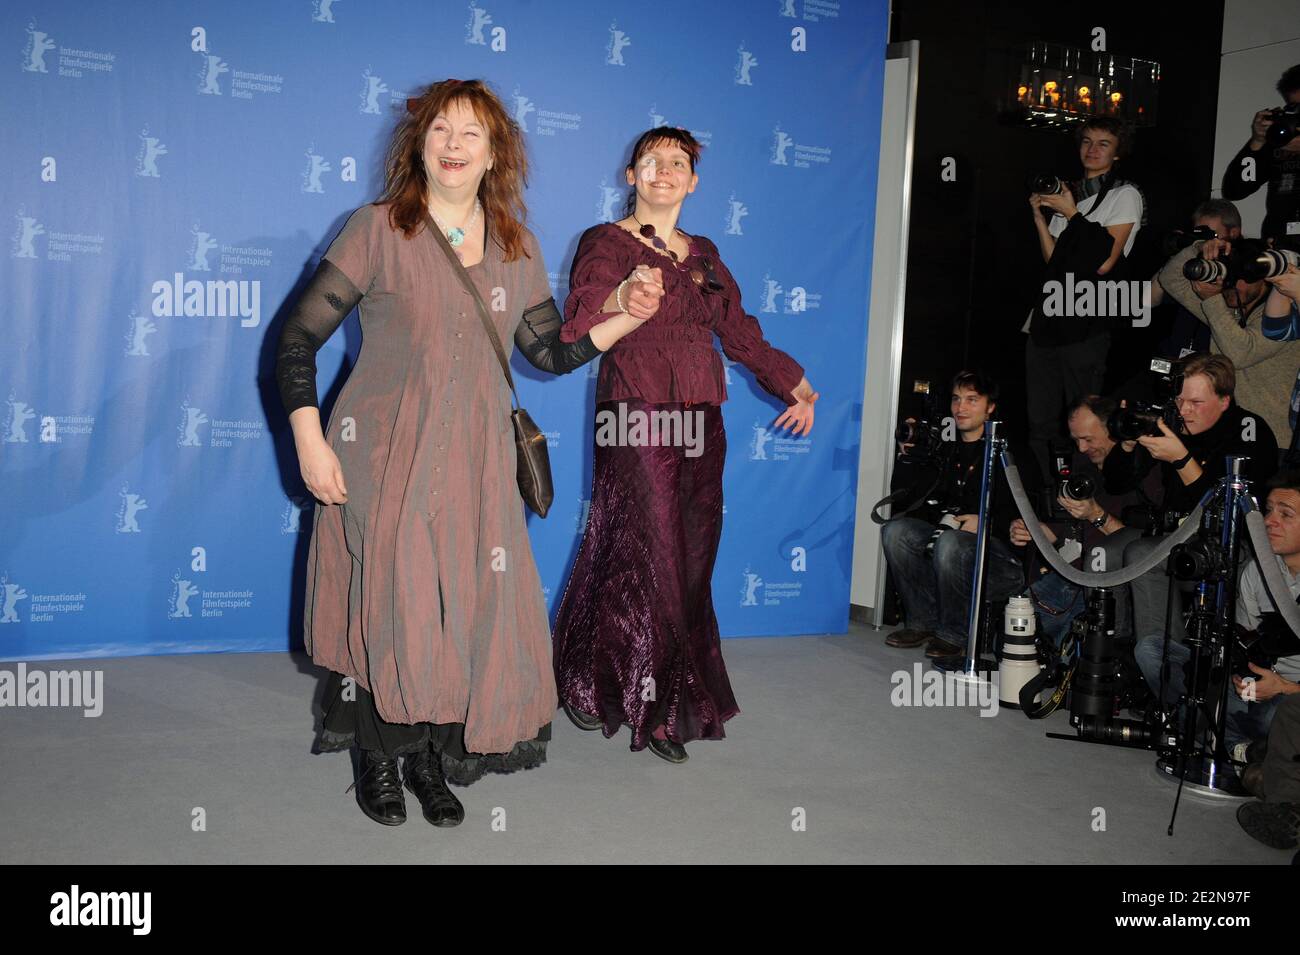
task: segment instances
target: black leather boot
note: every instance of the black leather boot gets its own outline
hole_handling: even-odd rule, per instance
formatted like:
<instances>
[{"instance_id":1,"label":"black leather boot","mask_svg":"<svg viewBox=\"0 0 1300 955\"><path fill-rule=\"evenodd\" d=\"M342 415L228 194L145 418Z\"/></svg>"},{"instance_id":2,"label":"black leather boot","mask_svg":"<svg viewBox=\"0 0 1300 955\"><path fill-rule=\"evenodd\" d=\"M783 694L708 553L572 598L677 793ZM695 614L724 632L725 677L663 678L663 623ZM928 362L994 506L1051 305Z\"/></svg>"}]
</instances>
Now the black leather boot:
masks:
<instances>
[{"instance_id":1,"label":"black leather boot","mask_svg":"<svg viewBox=\"0 0 1300 955\"><path fill-rule=\"evenodd\" d=\"M689 757L683 745L667 739L659 739L652 736L648 744L649 749L656 755L672 763L684 763Z\"/></svg>"},{"instance_id":2,"label":"black leather boot","mask_svg":"<svg viewBox=\"0 0 1300 955\"><path fill-rule=\"evenodd\" d=\"M427 747L420 752L405 756L405 785L419 799L424 817L429 823L437 827L453 827L459 825L465 817L464 806L448 788L440 756Z\"/></svg>"},{"instance_id":3,"label":"black leather boot","mask_svg":"<svg viewBox=\"0 0 1300 955\"><path fill-rule=\"evenodd\" d=\"M361 809L370 819L387 826L395 826L406 822L406 807L396 758L389 757L381 752L361 749L360 774L356 785L356 798Z\"/></svg>"},{"instance_id":4,"label":"black leather boot","mask_svg":"<svg viewBox=\"0 0 1300 955\"><path fill-rule=\"evenodd\" d=\"M600 717L583 713L571 707L566 703L562 703L563 710L572 722L580 729L587 731L593 731L603 728L603 721Z\"/></svg>"}]
</instances>

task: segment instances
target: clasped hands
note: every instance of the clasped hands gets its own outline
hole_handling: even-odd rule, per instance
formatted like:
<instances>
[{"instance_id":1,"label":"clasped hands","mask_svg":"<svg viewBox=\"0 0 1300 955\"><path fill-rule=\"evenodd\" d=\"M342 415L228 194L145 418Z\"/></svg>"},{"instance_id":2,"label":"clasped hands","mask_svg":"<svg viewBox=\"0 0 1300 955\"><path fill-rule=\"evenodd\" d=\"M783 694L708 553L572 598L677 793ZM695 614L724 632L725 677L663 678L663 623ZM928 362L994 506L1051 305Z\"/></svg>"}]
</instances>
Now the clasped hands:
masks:
<instances>
[{"instance_id":1,"label":"clasped hands","mask_svg":"<svg viewBox=\"0 0 1300 955\"><path fill-rule=\"evenodd\" d=\"M643 322L652 318L657 311L665 291L661 268L639 266L621 283L623 290L622 300L627 304L620 309L633 318Z\"/></svg>"}]
</instances>

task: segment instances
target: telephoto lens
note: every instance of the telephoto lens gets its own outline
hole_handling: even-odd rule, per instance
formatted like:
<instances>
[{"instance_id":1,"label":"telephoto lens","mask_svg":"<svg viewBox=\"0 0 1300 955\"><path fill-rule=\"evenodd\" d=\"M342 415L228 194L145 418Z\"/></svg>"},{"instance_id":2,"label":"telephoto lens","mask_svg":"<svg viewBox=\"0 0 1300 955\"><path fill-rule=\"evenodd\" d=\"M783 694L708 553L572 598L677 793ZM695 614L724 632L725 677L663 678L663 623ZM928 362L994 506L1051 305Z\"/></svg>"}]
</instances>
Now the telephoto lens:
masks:
<instances>
[{"instance_id":1,"label":"telephoto lens","mask_svg":"<svg viewBox=\"0 0 1300 955\"><path fill-rule=\"evenodd\" d=\"M1184 263L1183 271L1184 277L1191 281L1214 283L1223 281L1227 274L1227 266L1219 260L1208 260L1197 257L1190 259Z\"/></svg>"},{"instance_id":2,"label":"telephoto lens","mask_svg":"<svg viewBox=\"0 0 1300 955\"><path fill-rule=\"evenodd\" d=\"M1261 269L1260 278L1273 278L1285 273L1289 265L1300 268L1300 254L1289 250L1267 249L1260 254L1255 261Z\"/></svg>"},{"instance_id":3,"label":"telephoto lens","mask_svg":"<svg viewBox=\"0 0 1300 955\"><path fill-rule=\"evenodd\" d=\"M1114 714L1118 672L1114 646L1114 594L1103 588L1096 588L1090 592L1086 613L1087 630L1081 648L1071 689L1070 710L1073 722L1078 727L1080 718L1091 717L1109 720Z\"/></svg>"},{"instance_id":4,"label":"telephoto lens","mask_svg":"<svg viewBox=\"0 0 1300 955\"><path fill-rule=\"evenodd\" d=\"M1021 709L1019 699L1021 690L1028 682L1038 676L1040 669L1035 641L1036 619L1032 601L1028 596L1014 596L1009 599L1004 615L1004 631L999 672L999 706ZM1034 696L1034 704L1040 703L1041 693Z\"/></svg>"},{"instance_id":5,"label":"telephoto lens","mask_svg":"<svg viewBox=\"0 0 1300 955\"><path fill-rule=\"evenodd\" d=\"M1080 737L1094 742L1143 748L1153 748L1161 738L1160 727L1134 720L1102 718L1090 716L1083 716L1078 719L1076 728Z\"/></svg>"}]
</instances>

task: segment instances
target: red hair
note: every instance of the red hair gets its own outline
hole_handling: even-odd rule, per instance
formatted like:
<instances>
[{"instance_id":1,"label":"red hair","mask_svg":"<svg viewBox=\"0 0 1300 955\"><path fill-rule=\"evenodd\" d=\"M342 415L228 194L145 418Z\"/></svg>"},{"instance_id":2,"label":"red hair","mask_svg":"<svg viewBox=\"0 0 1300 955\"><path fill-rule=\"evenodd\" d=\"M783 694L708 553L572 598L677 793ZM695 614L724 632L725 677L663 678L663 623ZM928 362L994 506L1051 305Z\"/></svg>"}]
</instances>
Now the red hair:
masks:
<instances>
[{"instance_id":1,"label":"red hair","mask_svg":"<svg viewBox=\"0 0 1300 955\"><path fill-rule=\"evenodd\" d=\"M527 256L522 233L528 215L523 195L527 179L527 162L522 133L495 93L483 81L450 79L429 85L419 96L407 99L407 111L396 127L387 149L385 190L378 203L389 205L389 223L409 238L424 225L427 214L427 177L423 157L426 133L436 117L458 102L468 106L486 129L494 164L481 181L478 194L492 236L508 262Z\"/></svg>"}]
</instances>

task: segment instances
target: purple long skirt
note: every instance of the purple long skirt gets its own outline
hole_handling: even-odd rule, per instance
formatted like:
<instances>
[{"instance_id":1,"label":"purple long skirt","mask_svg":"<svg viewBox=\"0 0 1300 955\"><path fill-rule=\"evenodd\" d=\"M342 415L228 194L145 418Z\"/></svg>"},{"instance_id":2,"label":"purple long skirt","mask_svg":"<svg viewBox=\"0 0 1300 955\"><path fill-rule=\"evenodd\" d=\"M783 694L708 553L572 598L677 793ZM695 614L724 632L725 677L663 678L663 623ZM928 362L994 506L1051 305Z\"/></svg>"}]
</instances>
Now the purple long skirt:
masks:
<instances>
[{"instance_id":1,"label":"purple long skirt","mask_svg":"<svg viewBox=\"0 0 1300 955\"><path fill-rule=\"evenodd\" d=\"M636 399L598 403L592 496L584 536L558 611L554 634L554 658L559 699L580 712L601 717L608 738L626 723L632 730L632 751L642 750L658 727L675 742L724 738L723 723L739 712L724 665L711 593L711 578L721 534L723 468L727 449L721 410L716 404L649 403ZM635 412L676 411L695 416L697 448L619 440L602 442L601 411L618 414L618 404L626 404L629 421Z\"/></svg>"}]
</instances>

